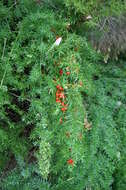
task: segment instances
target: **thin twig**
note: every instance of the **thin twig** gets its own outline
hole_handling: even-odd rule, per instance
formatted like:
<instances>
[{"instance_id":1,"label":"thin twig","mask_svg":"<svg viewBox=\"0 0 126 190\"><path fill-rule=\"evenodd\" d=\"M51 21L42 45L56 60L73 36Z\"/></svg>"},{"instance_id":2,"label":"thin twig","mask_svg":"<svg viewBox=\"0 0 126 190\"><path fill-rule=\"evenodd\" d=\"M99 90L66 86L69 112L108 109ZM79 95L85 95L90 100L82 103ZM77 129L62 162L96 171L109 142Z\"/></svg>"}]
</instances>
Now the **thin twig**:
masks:
<instances>
[{"instance_id":1,"label":"thin twig","mask_svg":"<svg viewBox=\"0 0 126 190\"><path fill-rule=\"evenodd\" d=\"M11 50L7 61L5 70L3 76L1 80L0 89L2 86L7 72L7 64L9 61L11 57L12 53L14 49L15 44L17 41L19 33L18 34L15 41L14 45L13 45Z\"/></svg>"},{"instance_id":2,"label":"thin twig","mask_svg":"<svg viewBox=\"0 0 126 190\"><path fill-rule=\"evenodd\" d=\"M7 71L7 67L6 67L1 81L0 88L2 87L5 76Z\"/></svg>"},{"instance_id":3,"label":"thin twig","mask_svg":"<svg viewBox=\"0 0 126 190\"><path fill-rule=\"evenodd\" d=\"M4 57L4 54L6 45L7 39L5 37L4 41L4 45L2 55L1 59L5 58Z\"/></svg>"},{"instance_id":4,"label":"thin twig","mask_svg":"<svg viewBox=\"0 0 126 190\"><path fill-rule=\"evenodd\" d=\"M17 98L21 97L19 96L14 93L9 92L9 93ZM26 98L21 98L24 100L28 100L26 101L31 102L31 100Z\"/></svg>"},{"instance_id":5,"label":"thin twig","mask_svg":"<svg viewBox=\"0 0 126 190\"><path fill-rule=\"evenodd\" d=\"M10 11L10 9L14 7L14 5L15 7L17 3L16 0L15 1L14 4L11 4L13 5L8 8L8 11Z\"/></svg>"},{"instance_id":6,"label":"thin twig","mask_svg":"<svg viewBox=\"0 0 126 190\"><path fill-rule=\"evenodd\" d=\"M1 59L5 58L4 57L4 55L6 44L7 39L5 37L4 41L4 45L3 49L2 58ZM3 81L5 77L7 70L7 66L5 70L2 78L0 87L2 87Z\"/></svg>"}]
</instances>

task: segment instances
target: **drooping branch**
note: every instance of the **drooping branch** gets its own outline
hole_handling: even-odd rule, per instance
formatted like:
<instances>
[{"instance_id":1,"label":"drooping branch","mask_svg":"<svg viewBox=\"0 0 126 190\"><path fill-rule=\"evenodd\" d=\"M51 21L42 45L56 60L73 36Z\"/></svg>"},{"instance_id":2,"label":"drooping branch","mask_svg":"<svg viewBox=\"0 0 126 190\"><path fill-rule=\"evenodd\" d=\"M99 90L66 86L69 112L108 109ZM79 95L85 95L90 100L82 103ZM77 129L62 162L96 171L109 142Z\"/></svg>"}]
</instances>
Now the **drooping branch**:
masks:
<instances>
[{"instance_id":1,"label":"drooping branch","mask_svg":"<svg viewBox=\"0 0 126 190\"><path fill-rule=\"evenodd\" d=\"M90 40L92 44L96 49L101 51L104 55L109 55L109 57L112 57L117 58L119 54L125 52L126 48L126 19L124 15L123 15L119 17L107 17L103 19L99 22L99 24L97 28L91 32L90 39Z\"/></svg>"}]
</instances>

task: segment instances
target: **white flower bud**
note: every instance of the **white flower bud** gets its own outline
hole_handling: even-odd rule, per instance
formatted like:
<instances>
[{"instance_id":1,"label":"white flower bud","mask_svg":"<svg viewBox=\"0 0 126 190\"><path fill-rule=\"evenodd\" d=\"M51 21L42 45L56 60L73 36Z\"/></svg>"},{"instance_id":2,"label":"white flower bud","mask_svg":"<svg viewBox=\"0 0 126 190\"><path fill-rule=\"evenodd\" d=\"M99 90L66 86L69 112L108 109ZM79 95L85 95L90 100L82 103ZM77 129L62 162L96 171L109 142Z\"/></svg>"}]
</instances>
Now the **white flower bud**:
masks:
<instances>
[{"instance_id":1,"label":"white flower bud","mask_svg":"<svg viewBox=\"0 0 126 190\"><path fill-rule=\"evenodd\" d=\"M55 41L54 46L59 46L60 42L61 44L62 38L63 37L60 37Z\"/></svg>"},{"instance_id":2,"label":"white flower bud","mask_svg":"<svg viewBox=\"0 0 126 190\"><path fill-rule=\"evenodd\" d=\"M88 20L92 19L92 16L90 15L89 14L86 18L86 20Z\"/></svg>"}]
</instances>

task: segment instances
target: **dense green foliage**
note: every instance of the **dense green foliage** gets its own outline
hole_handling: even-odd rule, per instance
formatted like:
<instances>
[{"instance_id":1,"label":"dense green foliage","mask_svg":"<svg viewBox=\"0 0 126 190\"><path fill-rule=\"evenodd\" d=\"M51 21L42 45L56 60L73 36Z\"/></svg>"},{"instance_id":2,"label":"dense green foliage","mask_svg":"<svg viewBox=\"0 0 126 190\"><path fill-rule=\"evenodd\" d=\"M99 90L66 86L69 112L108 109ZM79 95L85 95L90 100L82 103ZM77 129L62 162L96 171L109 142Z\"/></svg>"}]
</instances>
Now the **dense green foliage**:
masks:
<instances>
[{"instance_id":1,"label":"dense green foliage","mask_svg":"<svg viewBox=\"0 0 126 190\"><path fill-rule=\"evenodd\" d=\"M74 30L76 30L81 35L87 36L89 40L92 44L95 49L102 52L103 55L104 53L104 61L107 62L109 57L118 59L118 57L121 53L126 51L126 45L125 47L126 41L126 21L125 17L126 7L126 1L120 0L111 0L107 1L91 0L88 1L84 0L66 0L64 1L68 8L68 17L70 17L71 23L74 23Z\"/></svg>"},{"instance_id":2,"label":"dense green foliage","mask_svg":"<svg viewBox=\"0 0 126 190\"><path fill-rule=\"evenodd\" d=\"M125 190L126 178L125 170L126 156L125 144L126 140L126 101L125 97L126 93L126 75L125 56L120 56L118 62L110 59L108 64L104 64L105 57L92 48L87 38L87 28L95 28L101 16L118 16L126 9L123 3L113 0L109 1L109 5L104 1L98 4L98 0L90 1L65 0L62 2L57 0L53 1L31 1L27 0L15 1L11 0L7 1L2 0L0 4L0 54L1 58L0 63L0 171L0 189L5 190L75 190ZM84 23L80 18L85 17L91 14L93 17L93 21ZM59 37L63 37L61 43L57 46L55 42ZM105 10L107 6L111 10L111 14Z\"/></svg>"},{"instance_id":3,"label":"dense green foliage","mask_svg":"<svg viewBox=\"0 0 126 190\"><path fill-rule=\"evenodd\" d=\"M126 6L125 8L126 2L122 0L112 0L108 1L92 0L87 1L85 0L64 0L65 4L69 7L71 7L69 8L75 7L76 11L76 12L80 12L86 15L87 14L91 14L95 16L95 20L97 18L99 18L104 15L104 16L107 15L109 16L114 14L118 14L118 15L124 10L125 10Z\"/></svg>"}]
</instances>

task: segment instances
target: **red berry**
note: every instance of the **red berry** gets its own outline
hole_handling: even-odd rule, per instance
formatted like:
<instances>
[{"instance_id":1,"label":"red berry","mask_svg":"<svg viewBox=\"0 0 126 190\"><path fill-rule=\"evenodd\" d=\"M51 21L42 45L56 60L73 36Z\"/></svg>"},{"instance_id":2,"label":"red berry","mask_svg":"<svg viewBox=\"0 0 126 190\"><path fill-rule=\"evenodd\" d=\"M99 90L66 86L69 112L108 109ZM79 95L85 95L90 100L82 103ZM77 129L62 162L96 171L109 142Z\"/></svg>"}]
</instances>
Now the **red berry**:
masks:
<instances>
[{"instance_id":1,"label":"red berry","mask_svg":"<svg viewBox=\"0 0 126 190\"><path fill-rule=\"evenodd\" d=\"M63 91L64 90L63 87L62 87L59 85L56 86L56 87L59 91Z\"/></svg>"},{"instance_id":2,"label":"red berry","mask_svg":"<svg viewBox=\"0 0 126 190\"><path fill-rule=\"evenodd\" d=\"M74 163L73 159L70 159L66 162L70 165L73 165Z\"/></svg>"},{"instance_id":3,"label":"red berry","mask_svg":"<svg viewBox=\"0 0 126 190\"><path fill-rule=\"evenodd\" d=\"M56 98L60 97L59 96L58 92L57 94L56 92Z\"/></svg>"},{"instance_id":4,"label":"red berry","mask_svg":"<svg viewBox=\"0 0 126 190\"><path fill-rule=\"evenodd\" d=\"M64 112L68 109L65 107L63 107L61 108L62 112Z\"/></svg>"},{"instance_id":5,"label":"red berry","mask_svg":"<svg viewBox=\"0 0 126 190\"><path fill-rule=\"evenodd\" d=\"M69 104L64 104L64 102L62 102L61 105L65 107L69 106L67 105Z\"/></svg>"},{"instance_id":6,"label":"red berry","mask_svg":"<svg viewBox=\"0 0 126 190\"><path fill-rule=\"evenodd\" d=\"M69 70L67 73L66 71L66 75L70 75L70 74Z\"/></svg>"},{"instance_id":7,"label":"red berry","mask_svg":"<svg viewBox=\"0 0 126 190\"><path fill-rule=\"evenodd\" d=\"M81 80L80 82L80 86L84 85L83 84Z\"/></svg>"},{"instance_id":8,"label":"red berry","mask_svg":"<svg viewBox=\"0 0 126 190\"><path fill-rule=\"evenodd\" d=\"M61 69L60 68L59 74L62 75L63 74L63 70Z\"/></svg>"},{"instance_id":9,"label":"red berry","mask_svg":"<svg viewBox=\"0 0 126 190\"><path fill-rule=\"evenodd\" d=\"M56 102L59 103L61 103L61 99L60 101L58 98L56 98Z\"/></svg>"},{"instance_id":10,"label":"red berry","mask_svg":"<svg viewBox=\"0 0 126 190\"><path fill-rule=\"evenodd\" d=\"M62 93L60 93L59 96L59 98L65 98L65 95Z\"/></svg>"},{"instance_id":11,"label":"red berry","mask_svg":"<svg viewBox=\"0 0 126 190\"><path fill-rule=\"evenodd\" d=\"M57 89L56 95L57 99L60 95L62 93L58 90Z\"/></svg>"},{"instance_id":12,"label":"red berry","mask_svg":"<svg viewBox=\"0 0 126 190\"><path fill-rule=\"evenodd\" d=\"M61 105L64 106L65 106L64 102L62 102Z\"/></svg>"},{"instance_id":13,"label":"red berry","mask_svg":"<svg viewBox=\"0 0 126 190\"><path fill-rule=\"evenodd\" d=\"M63 91L64 90L61 86L59 89L59 90Z\"/></svg>"},{"instance_id":14,"label":"red berry","mask_svg":"<svg viewBox=\"0 0 126 190\"><path fill-rule=\"evenodd\" d=\"M57 85L56 88L59 89L60 87L60 85Z\"/></svg>"}]
</instances>

